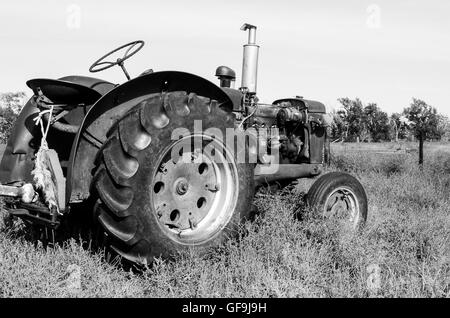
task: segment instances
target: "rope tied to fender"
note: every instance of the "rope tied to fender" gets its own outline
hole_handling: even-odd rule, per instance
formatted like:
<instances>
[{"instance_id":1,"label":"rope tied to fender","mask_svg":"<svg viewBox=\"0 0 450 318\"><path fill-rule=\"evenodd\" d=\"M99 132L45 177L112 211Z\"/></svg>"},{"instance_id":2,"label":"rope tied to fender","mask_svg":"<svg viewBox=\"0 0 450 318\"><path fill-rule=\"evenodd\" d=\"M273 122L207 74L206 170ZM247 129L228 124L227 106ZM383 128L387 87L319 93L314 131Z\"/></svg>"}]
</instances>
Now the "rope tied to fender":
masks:
<instances>
[{"instance_id":1,"label":"rope tied to fender","mask_svg":"<svg viewBox=\"0 0 450 318\"><path fill-rule=\"evenodd\" d=\"M51 169L50 158L49 160L48 153L49 149L48 147L47 138L49 131L51 125L54 107L50 104L50 108L40 111L36 117L34 118L35 124L40 126L42 136L40 146L35 158L35 167L31 173L37 189L42 191L45 202L50 209L55 208L60 215L59 207L57 203L57 190ZM47 123L45 123L43 117L48 114L48 118Z\"/></svg>"},{"instance_id":2,"label":"rope tied to fender","mask_svg":"<svg viewBox=\"0 0 450 318\"><path fill-rule=\"evenodd\" d=\"M36 117L32 120L35 121L35 126L39 125L40 127L42 136L41 141L40 149L48 149L47 138L48 132L51 125L51 121L53 114L54 106L50 104L50 108L40 111ZM47 125L45 125L43 118L45 114L49 114L48 122L47 120Z\"/></svg>"}]
</instances>

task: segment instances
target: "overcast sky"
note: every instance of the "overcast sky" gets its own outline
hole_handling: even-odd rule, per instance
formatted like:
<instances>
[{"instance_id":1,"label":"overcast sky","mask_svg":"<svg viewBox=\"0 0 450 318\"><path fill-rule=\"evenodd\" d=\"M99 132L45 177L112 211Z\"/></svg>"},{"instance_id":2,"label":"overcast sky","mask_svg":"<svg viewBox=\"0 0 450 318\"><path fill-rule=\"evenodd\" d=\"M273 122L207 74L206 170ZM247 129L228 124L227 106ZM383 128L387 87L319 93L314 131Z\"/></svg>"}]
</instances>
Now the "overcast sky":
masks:
<instances>
[{"instance_id":1,"label":"overcast sky","mask_svg":"<svg viewBox=\"0 0 450 318\"><path fill-rule=\"evenodd\" d=\"M2 0L0 7L0 92L26 90L25 81L35 77L55 78L70 74L89 75L88 68L93 61L115 47L140 38L147 44L142 51L126 62L131 74L135 76L145 69L187 71L204 77L216 83L214 72L218 65L228 65L237 71L239 84L242 65L242 46L246 41L247 35L238 29L246 22L258 25L257 42L261 46L258 85L258 95L263 102L271 102L277 98L299 95L324 102L330 108L336 107L338 97L360 97L365 103L376 102L384 110L390 113L400 111L411 102L412 96L423 99L443 113L450 114L450 0L383 0L263 1L240 1L236 0L218 1L184 1L156 0L152 1L22 0ZM125 78L118 67L95 75L120 84Z\"/></svg>"}]
</instances>

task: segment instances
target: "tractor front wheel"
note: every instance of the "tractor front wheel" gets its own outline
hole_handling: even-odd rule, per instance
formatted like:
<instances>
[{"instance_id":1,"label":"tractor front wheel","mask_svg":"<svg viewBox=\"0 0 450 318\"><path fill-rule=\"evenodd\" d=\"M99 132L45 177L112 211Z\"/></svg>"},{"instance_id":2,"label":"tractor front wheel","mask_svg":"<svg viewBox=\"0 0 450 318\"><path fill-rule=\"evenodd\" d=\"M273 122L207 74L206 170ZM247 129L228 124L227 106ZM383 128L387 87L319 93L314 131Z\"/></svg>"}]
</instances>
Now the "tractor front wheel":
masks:
<instances>
[{"instance_id":1,"label":"tractor front wheel","mask_svg":"<svg viewBox=\"0 0 450 318\"><path fill-rule=\"evenodd\" d=\"M366 222L368 206L367 197L364 189L360 182L354 177L346 173L336 172L332 172L322 176L312 185L307 194L306 199L308 205L323 217L335 219L343 223L343 226L351 231L355 231L362 228Z\"/></svg>"}]
</instances>

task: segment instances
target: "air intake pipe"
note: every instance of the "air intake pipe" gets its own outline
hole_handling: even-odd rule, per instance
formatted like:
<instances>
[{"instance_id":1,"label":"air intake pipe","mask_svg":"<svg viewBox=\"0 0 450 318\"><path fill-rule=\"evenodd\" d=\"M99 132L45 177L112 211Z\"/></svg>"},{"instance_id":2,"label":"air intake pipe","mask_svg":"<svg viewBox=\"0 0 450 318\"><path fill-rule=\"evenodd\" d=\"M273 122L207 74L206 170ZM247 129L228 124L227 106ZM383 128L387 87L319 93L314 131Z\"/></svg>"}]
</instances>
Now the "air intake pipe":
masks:
<instances>
[{"instance_id":1,"label":"air intake pipe","mask_svg":"<svg viewBox=\"0 0 450 318\"><path fill-rule=\"evenodd\" d=\"M220 87L225 88L234 88L234 85L236 77L235 72L230 68L226 66L221 66L216 69L216 73L215 74L219 79L220 83Z\"/></svg>"},{"instance_id":2,"label":"air intake pipe","mask_svg":"<svg viewBox=\"0 0 450 318\"><path fill-rule=\"evenodd\" d=\"M248 31L248 44L244 45L243 61L242 78L242 83L241 88L247 88L249 94L256 94L257 88L257 77L258 63L259 47L256 43L256 31L257 27L249 24L244 24L241 28L242 31Z\"/></svg>"}]
</instances>

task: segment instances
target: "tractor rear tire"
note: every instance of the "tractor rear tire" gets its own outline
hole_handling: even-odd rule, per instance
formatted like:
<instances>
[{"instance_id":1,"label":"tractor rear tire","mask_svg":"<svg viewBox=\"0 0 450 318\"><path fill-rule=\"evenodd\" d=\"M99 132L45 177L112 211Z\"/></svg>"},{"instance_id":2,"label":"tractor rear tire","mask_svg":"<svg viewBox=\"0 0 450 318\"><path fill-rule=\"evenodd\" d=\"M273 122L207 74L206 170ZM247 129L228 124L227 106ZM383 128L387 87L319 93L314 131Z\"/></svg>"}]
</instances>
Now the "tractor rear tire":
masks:
<instances>
[{"instance_id":1,"label":"tractor rear tire","mask_svg":"<svg viewBox=\"0 0 450 318\"><path fill-rule=\"evenodd\" d=\"M254 169L252 165L236 162L236 158L219 135L226 136L225 129L234 128L234 115L221 109L215 100L183 92L170 92L150 95L148 99L133 108L111 128L97 158L97 167L93 180L93 190L98 198L94 208L96 218L107 235L108 245L122 257L136 263L151 263L156 257L170 258L179 253L192 248L201 253L210 247L219 245L238 233L239 224L249 216L254 193ZM203 125L200 134L195 127L195 123ZM177 128L186 133L174 137ZM215 147L214 151L208 152L207 147ZM174 160L174 154L179 154L178 160ZM208 131L217 131L212 136Z\"/></svg>"},{"instance_id":2,"label":"tractor rear tire","mask_svg":"<svg viewBox=\"0 0 450 318\"><path fill-rule=\"evenodd\" d=\"M362 228L365 224L367 218L368 204L367 197L364 189L360 182L354 177L346 173L336 172L332 172L322 176L315 181L307 193L306 200L308 206L325 218L333 218L338 219L344 223L347 229L351 231L356 231Z\"/></svg>"}]
</instances>

